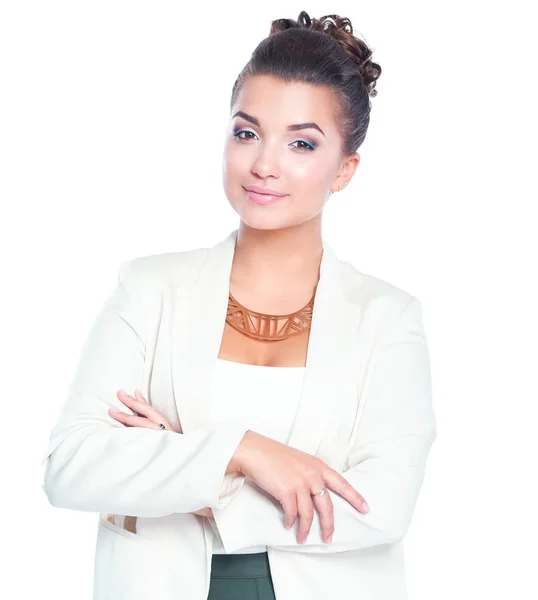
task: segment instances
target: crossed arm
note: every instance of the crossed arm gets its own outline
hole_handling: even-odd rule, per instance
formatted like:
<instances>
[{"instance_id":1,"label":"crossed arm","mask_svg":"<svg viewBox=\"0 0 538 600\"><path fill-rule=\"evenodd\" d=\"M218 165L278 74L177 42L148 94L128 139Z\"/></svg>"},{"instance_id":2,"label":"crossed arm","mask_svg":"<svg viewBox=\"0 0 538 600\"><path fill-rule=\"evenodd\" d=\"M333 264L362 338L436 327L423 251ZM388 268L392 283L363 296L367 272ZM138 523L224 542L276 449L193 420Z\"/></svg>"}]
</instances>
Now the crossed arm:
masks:
<instances>
[{"instance_id":1,"label":"crossed arm","mask_svg":"<svg viewBox=\"0 0 538 600\"><path fill-rule=\"evenodd\" d=\"M210 508L227 552L254 545L262 544L299 552L339 552L399 541L406 533L422 483L427 455L435 436L435 423L431 401L430 365L419 300L413 299L402 313L392 337L379 352L361 399L363 406L362 416L349 457L349 468L341 474L368 500L370 511L365 514L358 512L344 499L333 493L335 531L331 545L323 543L316 511L310 534L303 545L297 543L294 531L284 529L281 506L252 481L237 473L226 473L228 465L247 429L233 425L202 428L186 434L136 427L126 427L109 416L109 408L126 409L117 396L117 390L141 388L145 354L145 314L148 309L145 284L141 282L130 261L121 265L116 288L106 301L91 328L58 420L51 433L48 448L42 462L46 464L43 488L53 506L78 510L155 517Z\"/></svg>"},{"instance_id":2,"label":"crossed arm","mask_svg":"<svg viewBox=\"0 0 538 600\"><path fill-rule=\"evenodd\" d=\"M409 527L424 477L427 458L432 444L436 437L436 426L433 408L429 353L423 327L420 301L414 297L401 314L395 329L376 357L361 399L363 406L362 415L349 456L347 469L340 474L367 500L370 510L362 514L335 492L329 490L334 508L334 531L332 544L323 543L318 511L314 511L314 520L305 544L297 544L295 531L284 529L282 506L249 479L241 481L241 489L227 505L221 508L213 508L214 519L226 551L231 552L253 545L266 545L289 551L331 553L399 542L404 537Z\"/></svg>"}]
</instances>

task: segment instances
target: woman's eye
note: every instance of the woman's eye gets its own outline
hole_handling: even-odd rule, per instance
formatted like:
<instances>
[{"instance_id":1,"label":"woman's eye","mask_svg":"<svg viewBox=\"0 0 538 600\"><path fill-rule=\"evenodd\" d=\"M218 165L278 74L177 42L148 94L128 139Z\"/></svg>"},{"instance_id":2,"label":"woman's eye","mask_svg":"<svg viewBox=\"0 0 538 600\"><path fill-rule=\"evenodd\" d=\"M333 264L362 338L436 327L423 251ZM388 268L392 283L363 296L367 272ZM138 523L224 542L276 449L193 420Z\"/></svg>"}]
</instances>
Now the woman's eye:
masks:
<instances>
[{"instance_id":1,"label":"woman's eye","mask_svg":"<svg viewBox=\"0 0 538 600\"><path fill-rule=\"evenodd\" d=\"M299 147L297 148L303 150L310 151L314 150L316 146L304 140L297 140L295 143L305 144L305 146Z\"/></svg>"},{"instance_id":2,"label":"woman's eye","mask_svg":"<svg viewBox=\"0 0 538 600\"><path fill-rule=\"evenodd\" d=\"M253 139L251 138L246 138L240 137L242 133L248 134L255 135L252 131L246 130L234 130L233 132L233 136L240 139Z\"/></svg>"},{"instance_id":3,"label":"woman's eye","mask_svg":"<svg viewBox=\"0 0 538 600\"><path fill-rule=\"evenodd\" d=\"M308 152L314 150L316 147L316 145L305 140L297 140L291 144L304 144L301 146L294 146L299 150ZM243 140L247 140L254 139L251 137L240 137L244 134L249 134L255 137L255 133L251 131L242 129L240 130L235 129L233 132L233 137Z\"/></svg>"}]
</instances>

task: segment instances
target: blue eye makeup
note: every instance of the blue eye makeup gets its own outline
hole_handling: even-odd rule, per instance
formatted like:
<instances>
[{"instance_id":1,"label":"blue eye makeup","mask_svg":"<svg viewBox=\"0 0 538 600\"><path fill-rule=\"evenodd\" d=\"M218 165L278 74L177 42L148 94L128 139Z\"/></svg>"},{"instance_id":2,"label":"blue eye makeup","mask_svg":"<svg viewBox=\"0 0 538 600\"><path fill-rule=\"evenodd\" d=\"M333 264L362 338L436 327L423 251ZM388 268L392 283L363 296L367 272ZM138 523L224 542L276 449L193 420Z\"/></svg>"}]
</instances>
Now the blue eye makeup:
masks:
<instances>
[{"instance_id":1,"label":"blue eye makeup","mask_svg":"<svg viewBox=\"0 0 538 600\"><path fill-rule=\"evenodd\" d=\"M298 150L307 152L315 150L318 146L314 142L303 139L294 140L293 144L298 143L305 144L305 146L295 146ZM255 135L253 131L247 129L243 129L233 128L233 136L238 139L246 141L253 138L249 138L239 137L243 133L247 133Z\"/></svg>"}]
</instances>

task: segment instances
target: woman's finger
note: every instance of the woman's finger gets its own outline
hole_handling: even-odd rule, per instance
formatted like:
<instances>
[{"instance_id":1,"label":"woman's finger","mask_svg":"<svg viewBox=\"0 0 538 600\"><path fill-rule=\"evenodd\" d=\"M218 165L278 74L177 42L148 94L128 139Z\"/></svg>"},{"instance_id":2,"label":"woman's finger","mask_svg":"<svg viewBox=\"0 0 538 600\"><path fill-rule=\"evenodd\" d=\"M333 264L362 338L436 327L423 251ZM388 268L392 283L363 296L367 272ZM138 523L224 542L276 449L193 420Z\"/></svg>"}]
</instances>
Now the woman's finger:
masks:
<instances>
[{"instance_id":1,"label":"woman's finger","mask_svg":"<svg viewBox=\"0 0 538 600\"><path fill-rule=\"evenodd\" d=\"M154 429L157 429L159 424L152 421L148 418L129 414L110 408L109 413L111 417L127 426L134 427L142 427Z\"/></svg>"},{"instance_id":2,"label":"woman's finger","mask_svg":"<svg viewBox=\"0 0 538 600\"><path fill-rule=\"evenodd\" d=\"M165 429L176 432L175 431L167 420L158 409L148 404L139 388L135 390L135 398L123 390L121 389L117 391L117 396L123 404L124 404L134 412L134 417L144 417L155 425L158 426L161 422L165 427ZM151 427L151 425L144 424L145 427Z\"/></svg>"},{"instance_id":3,"label":"woman's finger","mask_svg":"<svg viewBox=\"0 0 538 600\"><path fill-rule=\"evenodd\" d=\"M152 416L155 410L145 400L139 390L134 393L139 395L137 398L133 397L124 390L120 389L117 393L117 397L119 398L121 402L127 406L132 410L138 414L149 417Z\"/></svg>"},{"instance_id":4,"label":"woman's finger","mask_svg":"<svg viewBox=\"0 0 538 600\"><path fill-rule=\"evenodd\" d=\"M369 512L369 506L364 498L341 474L331 469L327 469L323 474L326 484L326 486L335 491L352 505L357 510L364 513Z\"/></svg>"},{"instance_id":5,"label":"woman's finger","mask_svg":"<svg viewBox=\"0 0 538 600\"><path fill-rule=\"evenodd\" d=\"M120 388L116 396L127 406L138 415L147 417L149 419L157 423L163 422L163 416L157 409L148 404L139 388L135 392L135 398Z\"/></svg>"},{"instance_id":6,"label":"woman's finger","mask_svg":"<svg viewBox=\"0 0 538 600\"><path fill-rule=\"evenodd\" d=\"M285 516L284 521L284 525L286 529L290 529L294 524L298 515L297 498L295 494L290 492L283 496L279 500L284 510Z\"/></svg>"},{"instance_id":7,"label":"woman's finger","mask_svg":"<svg viewBox=\"0 0 538 600\"><path fill-rule=\"evenodd\" d=\"M322 536L325 543L329 543L329 540L334 533L334 506L328 489L323 496L315 495L311 496L319 514L321 531L322 531ZM316 489L320 489L319 485Z\"/></svg>"},{"instance_id":8,"label":"woman's finger","mask_svg":"<svg viewBox=\"0 0 538 600\"><path fill-rule=\"evenodd\" d=\"M297 542L300 544L306 541L311 528L314 516L314 508L311 496L305 489L298 492L297 495L297 502L299 517L299 524L297 534Z\"/></svg>"},{"instance_id":9,"label":"woman's finger","mask_svg":"<svg viewBox=\"0 0 538 600\"><path fill-rule=\"evenodd\" d=\"M145 404L149 407L149 405L146 400L142 394L141 390L137 388L135 391L135 398L141 402Z\"/></svg>"}]
</instances>

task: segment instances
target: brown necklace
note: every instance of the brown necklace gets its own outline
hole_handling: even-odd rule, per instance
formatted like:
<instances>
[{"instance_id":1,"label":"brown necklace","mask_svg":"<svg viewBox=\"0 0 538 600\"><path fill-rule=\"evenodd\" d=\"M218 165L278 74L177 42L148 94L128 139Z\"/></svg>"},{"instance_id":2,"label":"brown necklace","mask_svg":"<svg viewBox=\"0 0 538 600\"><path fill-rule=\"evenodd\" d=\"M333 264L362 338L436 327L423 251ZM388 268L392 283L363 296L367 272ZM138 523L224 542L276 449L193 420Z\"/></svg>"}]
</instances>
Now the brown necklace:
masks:
<instances>
[{"instance_id":1,"label":"brown necklace","mask_svg":"<svg viewBox=\"0 0 538 600\"><path fill-rule=\"evenodd\" d=\"M317 285L313 295L305 306L296 312L285 315L271 315L250 310L239 303L229 291L229 295L226 322L235 329L254 339L273 341L285 340L311 327L314 301Z\"/></svg>"}]
</instances>

